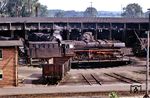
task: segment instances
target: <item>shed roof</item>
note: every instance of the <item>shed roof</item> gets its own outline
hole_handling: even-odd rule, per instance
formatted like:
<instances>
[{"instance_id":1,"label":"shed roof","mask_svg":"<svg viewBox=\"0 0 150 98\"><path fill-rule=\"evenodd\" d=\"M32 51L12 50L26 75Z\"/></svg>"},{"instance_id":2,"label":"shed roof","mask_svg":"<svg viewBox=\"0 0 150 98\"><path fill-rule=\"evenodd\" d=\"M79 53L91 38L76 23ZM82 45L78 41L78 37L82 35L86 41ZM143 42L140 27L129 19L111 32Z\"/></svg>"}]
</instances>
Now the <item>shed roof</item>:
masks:
<instances>
[{"instance_id":1,"label":"shed roof","mask_svg":"<svg viewBox=\"0 0 150 98\"><path fill-rule=\"evenodd\" d=\"M29 44L58 44L58 42L54 41L29 41Z\"/></svg>"},{"instance_id":2,"label":"shed roof","mask_svg":"<svg viewBox=\"0 0 150 98\"><path fill-rule=\"evenodd\" d=\"M23 43L21 39L19 40L0 40L0 47L6 47L19 46L23 46Z\"/></svg>"},{"instance_id":3,"label":"shed roof","mask_svg":"<svg viewBox=\"0 0 150 98\"><path fill-rule=\"evenodd\" d=\"M148 18L125 18L117 17L119 18L113 17L65 17L61 18L51 17L43 17L45 18L39 17L3 17L5 18L0 18L0 23L39 23L37 22L44 23L53 23L62 22L67 23L65 22L74 23L148 23Z\"/></svg>"}]
</instances>

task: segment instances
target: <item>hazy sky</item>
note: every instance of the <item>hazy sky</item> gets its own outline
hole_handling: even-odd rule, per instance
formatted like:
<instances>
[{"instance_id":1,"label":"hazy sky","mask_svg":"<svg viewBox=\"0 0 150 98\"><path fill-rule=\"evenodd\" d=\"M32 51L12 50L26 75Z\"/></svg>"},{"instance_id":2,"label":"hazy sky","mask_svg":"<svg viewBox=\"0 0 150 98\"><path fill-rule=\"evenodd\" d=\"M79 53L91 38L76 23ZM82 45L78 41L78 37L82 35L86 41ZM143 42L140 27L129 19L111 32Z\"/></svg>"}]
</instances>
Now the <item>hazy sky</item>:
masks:
<instances>
[{"instance_id":1,"label":"hazy sky","mask_svg":"<svg viewBox=\"0 0 150 98\"><path fill-rule=\"evenodd\" d=\"M46 5L47 5L48 9L55 9L70 10L83 11L92 4L89 2L94 2L92 3L93 7L95 7L97 10L102 11L122 11L120 10L128 4L131 3L138 3L143 9L143 11L147 11L148 8L150 8L150 0L39 0L41 4Z\"/></svg>"}]
</instances>

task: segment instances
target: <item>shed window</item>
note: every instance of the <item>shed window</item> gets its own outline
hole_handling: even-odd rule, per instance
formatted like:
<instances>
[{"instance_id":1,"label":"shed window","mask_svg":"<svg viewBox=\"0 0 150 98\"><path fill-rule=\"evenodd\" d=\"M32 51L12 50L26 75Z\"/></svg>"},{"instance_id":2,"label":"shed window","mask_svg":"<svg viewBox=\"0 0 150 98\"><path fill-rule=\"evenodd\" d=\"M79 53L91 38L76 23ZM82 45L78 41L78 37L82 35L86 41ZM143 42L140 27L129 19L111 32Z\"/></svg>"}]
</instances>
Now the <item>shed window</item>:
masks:
<instances>
[{"instance_id":1,"label":"shed window","mask_svg":"<svg viewBox=\"0 0 150 98\"><path fill-rule=\"evenodd\" d=\"M1 61L3 56L2 55L2 49L0 49L0 59Z\"/></svg>"},{"instance_id":2,"label":"shed window","mask_svg":"<svg viewBox=\"0 0 150 98\"><path fill-rule=\"evenodd\" d=\"M3 73L1 69L0 71L0 79L1 81L3 77Z\"/></svg>"}]
</instances>

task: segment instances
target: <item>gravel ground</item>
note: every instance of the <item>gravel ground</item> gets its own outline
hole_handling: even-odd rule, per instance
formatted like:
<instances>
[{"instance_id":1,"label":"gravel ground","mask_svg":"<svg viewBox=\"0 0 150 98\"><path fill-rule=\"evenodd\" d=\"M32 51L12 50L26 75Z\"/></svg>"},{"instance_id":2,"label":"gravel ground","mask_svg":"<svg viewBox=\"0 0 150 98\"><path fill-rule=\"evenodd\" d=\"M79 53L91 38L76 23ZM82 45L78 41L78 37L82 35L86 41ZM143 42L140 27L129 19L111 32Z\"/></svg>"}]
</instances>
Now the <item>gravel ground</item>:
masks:
<instances>
[{"instance_id":1,"label":"gravel ground","mask_svg":"<svg viewBox=\"0 0 150 98\"><path fill-rule=\"evenodd\" d=\"M78 82L83 81L83 76L82 78L81 74L87 75L91 74L95 74L100 80L103 84L113 84L119 82L121 82L112 77L106 76L105 73L108 74L117 73L115 74L120 74L120 75L135 79L135 80L144 81L145 79L145 66L143 65L128 65L124 66L117 67L109 68L111 67L107 68L103 68L87 69L71 69L67 74L62 80L61 82L71 82L75 84L73 85L79 85L83 84ZM19 69L18 73L19 75L20 86L32 86L30 87L39 86L46 86L42 84L33 84L33 82L32 81L40 79L42 76L42 69L40 68L34 67L20 66ZM66 83L65 85L67 85ZM61 83L60 84L61 86Z\"/></svg>"},{"instance_id":2,"label":"gravel ground","mask_svg":"<svg viewBox=\"0 0 150 98\"><path fill-rule=\"evenodd\" d=\"M107 76L104 74L110 74L115 73L129 78L134 79L139 81L144 82L145 78L145 66L143 65L126 65L128 66L124 66L109 68L104 68L88 69L74 69L70 70L64 79L61 81L63 85L67 85L68 84L64 82L66 82L70 83L71 82L73 83L74 81L75 85L78 81L80 81L84 80L80 78L82 78L81 75L82 74L87 75L92 74L96 75L101 82L103 82L103 84L112 84L122 82L120 81L119 81L116 79L112 77Z\"/></svg>"},{"instance_id":3,"label":"gravel ground","mask_svg":"<svg viewBox=\"0 0 150 98\"><path fill-rule=\"evenodd\" d=\"M139 65L135 64L133 65L129 65L117 67L109 68L105 68L87 69L71 69L67 74L62 80L61 82L64 81L71 81L75 84L78 85L78 82L84 80L81 78L81 74L87 75L89 74L93 74L93 73L97 75L100 80L102 80L102 83L105 84L113 84L121 82L111 77L106 76L104 73L110 74L114 73L121 74L121 75L136 79L142 81L146 80L145 79L145 66L143 65ZM26 88L35 87L44 87L48 85L38 84L33 84L32 81L39 79L42 75L42 69L40 68L34 67L20 66L18 69L19 79L20 83L19 86L22 87L28 87ZM52 97L48 95L35 95L19 96L10 96L0 97L1 98L108 98L108 96L94 95L86 94L88 95L82 95L84 96L79 95L73 96L68 96L64 97L54 96ZM68 86L70 85L66 84L64 85L68 85ZM80 83L79 85L81 85Z\"/></svg>"}]
</instances>

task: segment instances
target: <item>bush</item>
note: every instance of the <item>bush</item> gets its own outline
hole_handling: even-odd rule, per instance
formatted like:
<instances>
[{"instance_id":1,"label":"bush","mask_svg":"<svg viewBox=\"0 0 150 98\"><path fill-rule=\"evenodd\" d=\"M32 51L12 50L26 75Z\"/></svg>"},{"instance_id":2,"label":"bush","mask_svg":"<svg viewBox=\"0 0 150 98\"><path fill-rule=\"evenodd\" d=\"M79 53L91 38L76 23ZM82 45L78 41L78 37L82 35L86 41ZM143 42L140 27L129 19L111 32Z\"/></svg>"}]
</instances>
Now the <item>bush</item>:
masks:
<instances>
[{"instance_id":1,"label":"bush","mask_svg":"<svg viewBox=\"0 0 150 98\"><path fill-rule=\"evenodd\" d=\"M109 94L109 98L119 98L116 92L112 92Z\"/></svg>"}]
</instances>

